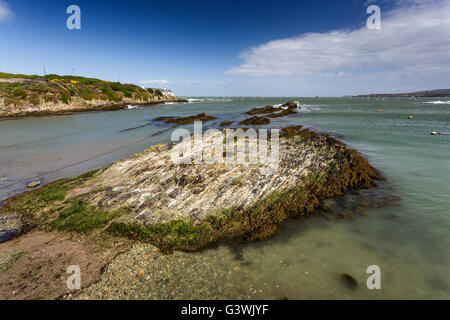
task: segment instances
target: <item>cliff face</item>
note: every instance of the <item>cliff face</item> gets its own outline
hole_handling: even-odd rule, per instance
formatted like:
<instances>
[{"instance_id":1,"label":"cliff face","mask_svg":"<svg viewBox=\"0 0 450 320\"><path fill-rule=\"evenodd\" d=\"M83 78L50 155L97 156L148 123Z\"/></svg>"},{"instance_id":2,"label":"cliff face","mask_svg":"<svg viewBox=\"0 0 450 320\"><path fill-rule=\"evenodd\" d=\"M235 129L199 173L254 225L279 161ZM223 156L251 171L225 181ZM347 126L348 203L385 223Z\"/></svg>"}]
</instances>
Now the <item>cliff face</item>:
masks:
<instances>
[{"instance_id":1,"label":"cliff face","mask_svg":"<svg viewBox=\"0 0 450 320\"><path fill-rule=\"evenodd\" d=\"M115 110L123 108L130 104L137 105L144 105L185 100L170 96L165 96L160 90L144 89L132 84L124 84L80 77L50 75L45 77L33 76L26 78L15 77L9 74L0 74L0 117L14 117L32 115L53 114L73 112Z\"/></svg>"},{"instance_id":2,"label":"cliff face","mask_svg":"<svg viewBox=\"0 0 450 320\"><path fill-rule=\"evenodd\" d=\"M280 223L288 218L311 214L316 207L320 206L323 199L341 195L351 188L364 188L374 186L374 179L380 178L376 170L370 166L364 158L335 139L296 127L289 127L282 130L280 137L278 170L267 172L267 165L260 163L251 164L195 163L176 164L171 159L174 145L157 145L128 159L121 160L104 169L73 179L55 183L36 191L10 199L4 209L9 213L19 213L27 217L30 224L46 228L84 233L101 232L147 241L166 249L196 250L216 241L238 238L249 239L264 239L276 233ZM193 141L187 138L176 147L189 147ZM205 136L203 142L207 141L212 136Z\"/></svg>"}]
</instances>

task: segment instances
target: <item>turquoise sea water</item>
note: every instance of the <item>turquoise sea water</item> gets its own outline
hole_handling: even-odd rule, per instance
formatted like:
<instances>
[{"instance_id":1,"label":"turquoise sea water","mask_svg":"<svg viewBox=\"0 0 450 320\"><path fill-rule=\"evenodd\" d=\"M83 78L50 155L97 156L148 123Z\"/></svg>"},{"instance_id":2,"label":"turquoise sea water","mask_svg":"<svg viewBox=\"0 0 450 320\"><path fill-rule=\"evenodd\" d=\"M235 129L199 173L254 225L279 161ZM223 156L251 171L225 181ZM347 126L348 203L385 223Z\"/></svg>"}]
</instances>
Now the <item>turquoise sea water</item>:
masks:
<instances>
[{"instance_id":1,"label":"turquoise sea water","mask_svg":"<svg viewBox=\"0 0 450 320\"><path fill-rule=\"evenodd\" d=\"M211 279L211 287L220 285L220 281L229 281L224 298L303 299L349 299L353 298L374 299L388 298L409 299L450 299L450 135L429 135L433 131L450 134L450 99L366 98L198 98L187 104L170 104L120 111L4 120L0 120L0 201L23 190L27 182L41 180L45 183L99 168L157 143L169 142L171 126L151 123L151 119L161 116L186 116L204 112L219 119L206 124L210 127L224 121L238 121L247 117L243 113L250 108L284 103L290 99L298 100L304 105L299 114L273 121L269 127L282 127L293 124L300 124L336 136L363 154L386 178L377 189L368 191L371 197L392 197L399 200L392 205L377 205L367 210L366 215L355 220L328 221L320 216L292 221L283 225L282 232L276 237L267 241L240 245L231 249L224 245L201 252L206 264L217 264L217 268L228 269L240 262L239 272L226 279ZM367 277L366 268L370 265L379 265L382 275L382 290L368 290L365 285ZM344 271L358 279L359 285L356 289L347 287L340 276ZM334 210L342 210L353 198L349 196L326 204Z\"/></svg>"}]
</instances>

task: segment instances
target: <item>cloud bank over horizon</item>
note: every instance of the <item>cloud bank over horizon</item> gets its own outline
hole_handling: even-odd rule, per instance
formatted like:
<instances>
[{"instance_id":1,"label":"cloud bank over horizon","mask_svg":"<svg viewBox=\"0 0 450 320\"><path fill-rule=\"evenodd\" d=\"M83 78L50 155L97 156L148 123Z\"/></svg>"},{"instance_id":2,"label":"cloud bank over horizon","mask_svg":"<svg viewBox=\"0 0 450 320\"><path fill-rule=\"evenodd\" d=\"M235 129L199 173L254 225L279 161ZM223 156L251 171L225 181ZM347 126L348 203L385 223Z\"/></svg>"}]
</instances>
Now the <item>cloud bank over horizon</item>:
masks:
<instances>
[{"instance_id":1,"label":"cloud bank over horizon","mask_svg":"<svg viewBox=\"0 0 450 320\"><path fill-rule=\"evenodd\" d=\"M311 77L328 78L332 77L348 79L355 78L366 80L396 80L408 77L426 77L447 75L450 71L450 1L432 0L398 0L395 9L388 11L382 11L382 30L369 30L366 26L353 30L335 30L323 33L308 33L296 37L274 40L249 49L240 55L244 63L225 72L228 74L255 77L298 77L307 78Z\"/></svg>"}]
</instances>

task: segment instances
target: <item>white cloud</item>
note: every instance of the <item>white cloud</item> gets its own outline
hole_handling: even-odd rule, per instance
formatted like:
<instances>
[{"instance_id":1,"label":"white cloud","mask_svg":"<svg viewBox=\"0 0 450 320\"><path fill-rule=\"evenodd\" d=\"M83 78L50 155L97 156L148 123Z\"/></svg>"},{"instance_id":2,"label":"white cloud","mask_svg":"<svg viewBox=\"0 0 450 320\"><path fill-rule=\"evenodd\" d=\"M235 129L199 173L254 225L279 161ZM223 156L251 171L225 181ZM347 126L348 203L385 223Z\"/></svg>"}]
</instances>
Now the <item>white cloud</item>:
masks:
<instances>
[{"instance_id":1,"label":"white cloud","mask_svg":"<svg viewBox=\"0 0 450 320\"><path fill-rule=\"evenodd\" d=\"M258 76L303 76L307 75L324 76L364 75L364 77L389 75L391 77L400 77L419 75L441 74L450 72L450 0L397 0L397 8L387 12L382 12L382 30L370 30L365 27L355 30L336 30L325 33L309 33L297 37L271 41L240 54L245 63L226 71L230 74Z\"/></svg>"},{"instance_id":2,"label":"white cloud","mask_svg":"<svg viewBox=\"0 0 450 320\"><path fill-rule=\"evenodd\" d=\"M14 16L13 12L9 9L9 5L5 2L0 0L0 22L8 19L13 17Z\"/></svg>"},{"instance_id":3,"label":"white cloud","mask_svg":"<svg viewBox=\"0 0 450 320\"><path fill-rule=\"evenodd\" d=\"M140 84L146 86L165 86L169 84L170 82L166 80L144 80L146 81L141 81Z\"/></svg>"}]
</instances>

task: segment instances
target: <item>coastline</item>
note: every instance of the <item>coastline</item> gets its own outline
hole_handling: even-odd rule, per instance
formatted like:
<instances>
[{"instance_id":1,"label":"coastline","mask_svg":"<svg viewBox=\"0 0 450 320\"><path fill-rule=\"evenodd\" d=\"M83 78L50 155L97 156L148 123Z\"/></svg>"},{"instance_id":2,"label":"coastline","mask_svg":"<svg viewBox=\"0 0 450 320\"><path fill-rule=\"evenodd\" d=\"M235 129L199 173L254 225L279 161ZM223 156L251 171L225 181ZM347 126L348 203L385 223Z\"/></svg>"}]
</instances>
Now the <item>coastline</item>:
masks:
<instances>
[{"instance_id":1,"label":"coastline","mask_svg":"<svg viewBox=\"0 0 450 320\"><path fill-rule=\"evenodd\" d=\"M13 118L40 115L67 114L76 112L105 111L119 110L129 105L150 105L168 102L188 102L188 100L176 97L171 91L162 91L166 89L145 88L132 84L125 84L118 82L113 82L92 78L73 76L48 75L44 76L31 75L20 75L4 73L0 73L0 118Z\"/></svg>"},{"instance_id":2,"label":"coastline","mask_svg":"<svg viewBox=\"0 0 450 320\"><path fill-rule=\"evenodd\" d=\"M42 109L12 112L6 114L4 113L0 113L0 120L28 117L29 116L37 116L60 115L64 115L76 113L89 112L114 111L125 109L128 105L145 106L149 106L161 104L169 102L182 103L188 103L188 100L183 98L173 97L175 98L150 101L146 101L130 100L118 103L103 103L96 105L89 105L83 104L66 106L68 105L62 105L58 109L58 107L51 109L50 108L42 110Z\"/></svg>"}]
</instances>

